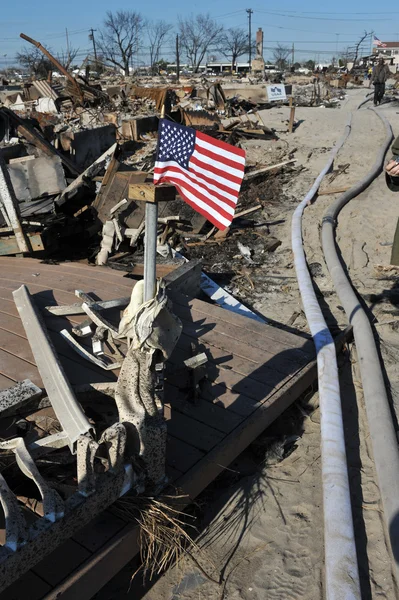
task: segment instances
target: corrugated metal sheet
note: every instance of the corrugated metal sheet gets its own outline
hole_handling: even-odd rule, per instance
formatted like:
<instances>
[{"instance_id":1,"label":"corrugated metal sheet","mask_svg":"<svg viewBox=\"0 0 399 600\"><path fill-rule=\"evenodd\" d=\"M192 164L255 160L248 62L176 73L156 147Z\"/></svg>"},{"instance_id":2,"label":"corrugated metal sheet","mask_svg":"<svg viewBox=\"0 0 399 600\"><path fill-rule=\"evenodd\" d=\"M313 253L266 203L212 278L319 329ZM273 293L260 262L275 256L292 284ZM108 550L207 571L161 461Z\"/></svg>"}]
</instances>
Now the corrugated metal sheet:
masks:
<instances>
[{"instance_id":1,"label":"corrugated metal sheet","mask_svg":"<svg viewBox=\"0 0 399 600\"><path fill-rule=\"evenodd\" d=\"M40 93L42 97L48 97L54 100L55 100L59 97L57 93L54 91L47 81L43 80L37 80L32 82L36 90Z\"/></svg>"}]
</instances>

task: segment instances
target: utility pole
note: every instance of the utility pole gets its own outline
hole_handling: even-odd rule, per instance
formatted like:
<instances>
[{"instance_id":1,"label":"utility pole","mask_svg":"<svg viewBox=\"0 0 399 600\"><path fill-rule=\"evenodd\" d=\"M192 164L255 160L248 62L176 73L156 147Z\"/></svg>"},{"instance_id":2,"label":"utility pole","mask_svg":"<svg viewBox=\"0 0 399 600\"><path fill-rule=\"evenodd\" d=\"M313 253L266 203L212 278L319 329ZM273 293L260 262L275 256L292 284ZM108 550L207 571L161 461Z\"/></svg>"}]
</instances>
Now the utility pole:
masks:
<instances>
[{"instance_id":1,"label":"utility pole","mask_svg":"<svg viewBox=\"0 0 399 600\"><path fill-rule=\"evenodd\" d=\"M70 56L69 43L68 32L67 27L66 30L66 37L67 55L67 67L69 70Z\"/></svg>"},{"instance_id":2,"label":"utility pole","mask_svg":"<svg viewBox=\"0 0 399 600\"><path fill-rule=\"evenodd\" d=\"M248 14L248 32L249 52L249 72L251 72L251 68L252 50L251 29L251 20L253 12L253 10L251 9L245 9Z\"/></svg>"},{"instance_id":3,"label":"utility pole","mask_svg":"<svg viewBox=\"0 0 399 600\"><path fill-rule=\"evenodd\" d=\"M179 82L180 72L180 64L179 45L179 36L177 33L176 38L176 68L177 78L177 82Z\"/></svg>"},{"instance_id":4,"label":"utility pole","mask_svg":"<svg viewBox=\"0 0 399 600\"><path fill-rule=\"evenodd\" d=\"M293 42L292 47L292 67L294 66L295 60L295 47Z\"/></svg>"},{"instance_id":5,"label":"utility pole","mask_svg":"<svg viewBox=\"0 0 399 600\"><path fill-rule=\"evenodd\" d=\"M96 30L92 28L89 31L91 32L89 36L89 39L92 40L93 44L93 50L96 63L97 63L97 56L95 40L94 33L94 32L98 30Z\"/></svg>"}]
</instances>

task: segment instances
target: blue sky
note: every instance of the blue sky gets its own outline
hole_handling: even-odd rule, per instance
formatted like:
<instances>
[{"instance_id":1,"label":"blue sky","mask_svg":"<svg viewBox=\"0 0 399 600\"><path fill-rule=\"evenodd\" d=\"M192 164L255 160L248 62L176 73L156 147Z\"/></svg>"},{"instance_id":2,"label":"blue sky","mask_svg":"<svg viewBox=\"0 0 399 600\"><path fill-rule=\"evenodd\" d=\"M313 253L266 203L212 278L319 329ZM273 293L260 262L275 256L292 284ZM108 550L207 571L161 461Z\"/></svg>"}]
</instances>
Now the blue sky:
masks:
<instances>
[{"instance_id":1,"label":"blue sky","mask_svg":"<svg viewBox=\"0 0 399 600\"><path fill-rule=\"evenodd\" d=\"M191 3L175 0L165 2L151 0L138 4L121 0L111 3L104 0L89 2L82 0L69 0L65 3L52 0L18 0L18 2L2 2L0 28L0 64L13 64L15 55L26 43L19 39L19 33L23 32L46 45L56 53L66 48L65 28L68 28L71 46L79 48L81 58L90 49L91 43L88 38L88 28L99 29L106 11L119 9L136 10L148 19L162 19L171 24L171 36L178 16L207 12L227 27L248 27L246 8L253 8L252 29L263 28L265 41L265 60L272 59L272 48L278 41L288 45L295 43L296 60L301 61L311 58L322 61L330 58L355 42L365 30L374 32L382 40L399 41L399 5L392 4L383 11L378 12L376 3L371 0L353 1L337 0L333 3L321 3L316 0L303 0L300 4L296 1L283 0L279 3L248 3L243 5L241 0L205 0ZM173 43L166 43L162 56L167 60L174 61ZM146 62L145 47L136 61Z\"/></svg>"}]
</instances>

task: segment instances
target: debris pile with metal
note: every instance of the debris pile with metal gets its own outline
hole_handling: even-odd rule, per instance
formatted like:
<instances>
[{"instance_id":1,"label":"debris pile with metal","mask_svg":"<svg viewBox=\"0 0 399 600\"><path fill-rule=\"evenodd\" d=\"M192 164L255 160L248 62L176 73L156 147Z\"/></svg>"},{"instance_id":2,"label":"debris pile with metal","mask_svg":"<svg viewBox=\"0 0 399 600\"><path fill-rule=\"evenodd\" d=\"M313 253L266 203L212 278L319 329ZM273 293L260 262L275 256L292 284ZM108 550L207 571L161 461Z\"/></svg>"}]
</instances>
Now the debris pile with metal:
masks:
<instances>
[{"instance_id":1,"label":"debris pile with metal","mask_svg":"<svg viewBox=\"0 0 399 600\"><path fill-rule=\"evenodd\" d=\"M150 187L156 150L159 117L162 106L169 120L193 127L232 144L238 145L247 139L277 139L275 132L264 124L257 111L262 106L270 106L264 86L254 86L249 96L245 94L245 87L223 87L219 82L211 83L204 80L197 86L172 84L159 87L145 87L125 82L111 86L106 78L102 83L91 83L81 76L74 77L38 42L21 33L23 38L41 50L63 77L56 82L33 81L18 88L5 86L0 93L0 158L1 171L0 216L0 254L31 254L42 257L70 258L98 256L97 264L104 264L112 251L119 251L122 243L127 239L131 250L136 248L144 231L142 203L144 186ZM180 227L183 232L198 234L205 222L180 201L172 202L174 191L163 188L159 190L160 199L161 247ZM221 122L227 117L234 117L233 122Z\"/></svg>"},{"instance_id":2,"label":"debris pile with metal","mask_svg":"<svg viewBox=\"0 0 399 600\"><path fill-rule=\"evenodd\" d=\"M69 382L49 335L41 313L25 285L12 293L45 389L39 388L28 380L0 392L0 417L19 417L16 436L0 442L0 457L3 469L0 478L0 500L5 516L5 543L0 549L1 588L5 587L43 558L43 547L48 553L126 492L156 494L165 486L166 424L163 414L163 365L170 356L180 336L182 327L179 319L173 314L164 283L159 281L154 298L144 302L144 283L140 282L134 286L131 297L104 303L81 291L75 291L82 303L71 306L49 306L45 311L59 316L84 313L88 318L73 329L72 336L65 328L59 332L80 356L106 370L121 367L117 382L97 386L93 385L91 392L78 395ZM23 508L24 504L38 516L32 524ZM115 322L115 310L125 306L122 317ZM90 339L93 354L86 349ZM95 393L95 402L89 402ZM42 501L35 500L38 493Z\"/></svg>"}]
</instances>

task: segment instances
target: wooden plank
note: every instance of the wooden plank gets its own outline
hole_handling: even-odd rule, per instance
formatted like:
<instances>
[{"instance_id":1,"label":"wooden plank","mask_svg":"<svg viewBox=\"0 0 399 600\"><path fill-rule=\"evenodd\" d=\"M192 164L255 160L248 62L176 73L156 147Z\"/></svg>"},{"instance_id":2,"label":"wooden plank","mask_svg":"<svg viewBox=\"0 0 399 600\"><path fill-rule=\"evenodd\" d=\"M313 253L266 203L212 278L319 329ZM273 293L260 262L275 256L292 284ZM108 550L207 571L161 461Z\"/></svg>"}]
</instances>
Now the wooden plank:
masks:
<instances>
[{"instance_id":1,"label":"wooden plank","mask_svg":"<svg viewBox=\"0 0 399 600\"><path fill-rule=\"evenodd\" d=\"M0 600L39 600L51 590L51 586L37 575L31 571L28 571L17 581L0 594Z\"/></svg>"},{"instance_id":2,"label":"wooden plank","mask_svg":"<svg viewBox=\"0 0 399 600\"><path fill-rule=\"evenodd\" d=\"M207 368L207 374L209 381L215 384L220 384L235 392L252 398L258 402L262 402L268 394L272 391L273 387L265 382L260 382L248 377L244 376L229 369L220 368L216 365ZM169 381L178 388L178 379L181 375L178 374L175 379L169 374ZM174 365L176 349L171 357L169 362ZM285 377L277 372L277 376L279 380L285 379ZM181 362L177 362L177 366L181 367Z\"/></svg>"},{"instance_id":3,"label":"wooden plank","mask_svg":"<svg viewBox=\"0 0 399 600\"><path fill-rule=\"evenodd\" d=\"M177 469L168 464L166 464L166 475L169 483L172 483L184 474Z\"/></svg>"},{"instance_id":4,"label":"wooden plank","mask_svg":"<svg viewBox=\"0 0 399 600\"><path fill-rule=\"evenodd\" d=\"M223 324L217 323L214 326L211 320L204 324L202 331L194 324L183 323L183 330L186 335L199 340L213 348L229 352L235 356L251 360L256 365L262 365L266 368L276 370L285 376L293 372L293 365L302 366L311 358L296 348L285 348L278 350L274 353L270 347L270 342L264 340L263 349L259 340L257 346L249 344L242 340L241 335L241 331L236 331L236 337L230 336L223 332ZM268 344L270 350L266 350Z\"/></svg>"},{"instance_id":5,"label":"wooden plank","mask_svg":"<svg viewBox=\"0 0 399 600\"><path fill-rule=\"evenodd\" d=\"M276 341L284 342L286 346L295 347L300 347L303 345L305 338L299 336L285 331L282 329L261 323L219 307L213 304L196 299L190 299L182 295L175 294L172 301L183 308L188 308L201 314L200 318L213 318L245 329L246 331L258 334L261 332L267 337ZM180 311L177 307L175 311Z\"/></svg>"},{"instance_id":6,"label":"wooden plank","mask_svg":"<svg viewBox=\"0 0 399 600\"><path fill-rule=\"evenodd\" d=\"M218 431L207 425L179 412L169 405L165 405L165 417L167 421L168 429L168 433L180 440L199 450L207 452L223 439L225 434ZM178 469L181 466L177 465Z\"/></svg>"},{"instance_id":7,"label":"wooden plank","mask_svg":"<svg viewBox=\"0 0 399 600\"><path fill-rule=\"evenodd\" d=\"M166 451L166 461L168 465L184 473L200 460L202 457L203 459L205 453L178 439L168 434L168 439Z\"/></svg>"},{"instance_id":8,"label":"wooden plank","mask_svg":"<svg viewBox=\"0 0 399 600\"><path fill-rule=\"evenodd\" d=\"M49 333L52 342L58 354L82 365L86 368L94 371L97 373L106 373L108 372L85 360L82 360L79 356L66 342L59 333L66 328L70 333L73 325L70 321L63 317L54 317L50 316L45 317L44 321ZM6 313L2 310L4 301L0 299L0 330L14 334L27 341L25 329L19 317ZM92 348L90 338L82 338L78 341L91 352ZM3 343L0 336L0 344Z\"/></svg>"},{"instance_id":9,"label":"wooden plank","mask_svg":"<svg viewBox=\"0 0 399 600\"><path fill-rule=\"evenodd\" d=\"M92 553L97 551L126 525L126 521L113 514L110 510L106 510L96 517L87 525L74 535L72 539L74 541L87 550Z\"/></svg>"},{"instance_id":10,"label":"wooden plank","mask_svg":"<svg viewBox=\"0 0 399 600\"><path fill-rule=\"evenodd\" d=\"M6 389L14 386L16 382L5 375L0 374L0 389Z\"/></svg>"},{"instance_id":11,"label":"wooden plank","mask_svg":"<svg viewBox=\"0 0 399 600\"><path fill-rule=\"evenodd\" d=\"M214 346L210 342L210 338L199 338L202 343L200 346L201 350L205 351L209 358L208 370L212 380L214 380L214 374L219 375L220 370L232 370L244 377L249 376L253 379L269 386L271 389L283 379L287 376L291 375L306 362L304 358L300 363L295 355L291 358L289 354L295 350L291 348L285 350L284 354L281 358L283 362L282 368L277 362L282 353L275 355L270 355L266 354L263 358L265 362L256 362L253 359L253 350L243 344L240 348L240 354L231 352L227 349ZM171 358L171 363L176 363L181 365L189 353L190 343L198 339L193 335L186 335L186 330L183 328L183 334L178 341L177 346ZM263 355L258 352L259 359ZM250 358L245 354L252 355ZM223 345L223 341L219 345ZM227 345L224 340L224 345Z\"/></svg>"},{"instance_id":12,"label":"wooden plank","mask_svg":"<svg viewBox=\"0 0 399 600\"><path fill-rule=\"evenodd\" d=\"M274 395L272 400L266 405L261 406L235 430L227 437L228 443L224 440L175 483L193 499L258 435L288 406L312 383L317 376L317 368L316 361L312 361L278 393ZM138 551L138 527L128 525L103 548L85 563L65 582L50 592L43 600L72 600L79 596L89 599L111 579Z\"/></svg>"},{"instance_id":13,"label":"wooden plank","mask_svg":"<svg viewBox=\"0 0 399 600\"><path fill-rule=\"evenodd\" d=\"M7 257L0 258L0 268L5 267L11 268L15 270L16 266L18 272L27 271L31 273L43 273L48 274L57 273L62 275L83 276L89 280L94 279L98 282L103 283L108 282L112 284L131 286L131 283L123 276L127 273L124 271L116 271L106 267L81 263L74 263L68 262L55 265L51 265L43 263L35 259L25 258L23 260Z\"/></svg>"},{"instance_id":14,"label":"wooden plank","mask_svg":"<svg viewBox=\"0 0 399 600\"><path fill-rule=\"evenodd\" d=\"M200 291L200 286L202 267L202 261L199 259L194 259L177 267L177 268L163 278L169 295L178 292L186 295L190 297L195 297L199 295Z\"/></svg>"},{"instance_id":15,"label":"wooden plank","mask_svg":"<svg viewBox=\"0 0 399 600\"><path fill-rule=\"evenodd\" d=\"M293 403L314 381L317 377L317 361L312 361L301 370L296 376L291 379L265 403L259 406L255 411L224 439L222 443L217 446L206 456L207 464L206 469L200 468L196 465L182 476L175 484L180 487L193 499L212 481L259 435Z\"/></svg>"},{"instance_id":16,"label":"wooden plank","mask_svg":"<svg viewBox=\"0 0 399 600\"><path fill-rule=\"evenodd\" d=\"M4 350L0 350L0 373L4 376L15 381L19 381L23 379L29 379L34 383L40 387L43 385L36 366Z\"/></svg>"},{"instance_id":17,"label":"wooden plank","mask_svg":"<svg viewBox=\"0 0 399 600\"><path fill-rule=\"evenodd\" d=\"M244 394L238 393L227 388L225 384L218 384L212 385L209 381L202 389L201 394L202 398L207 400L218 406L222 407L240 416L248 416L259 406L261 402Z\"/></svg>"},{"instance_id":18,"label":"wooden plank","mask_svg":"<svg viewBox=\"0 0 399 600\"><path fill-rule=\"evenodd\" d=\"M106 584L124 566L139 552L138 537L138 532L137 528L133 528L132 524L128 524L121 532L112 538L106 546L80 566L67 580L56 587L45 596L42 600L88 600ZM3 600L9 600L7 597Z\"/></svg>"},{"instance_id":19,"label":"wooden plank","mask_svg":"<svg viewBox=\"0 0 399 600\"><path fill-rule=\"evenodd\" d=\"M50 585L55 586L67 576L90 556L90 552L73 540L69 539L58 547L49 555L40 561L31 571L40 577Z\"/></svg>"},{"instance_id":20,"label":"wooden plank","mask_svg":"<svg viewBox=\"0 0 399 600\"><path fill-rule=\"evenodd\" d=\"M184 399L184 395L179 389L169 384L166 380L165 385L165 398L166 404L170 404L173 408L181 413L190 417L201 423L210 425L219 432L228 433L237 426L242 419L239 415L234 414L222 407L211 402L204 401L200 398L198 402L194 403Z\"/></svg>"},{"instance_id":21,"label":"wooden plank","mask_svg":"<svg viewBox=\"0 0 399 600\"><path fill-rule=\"evenodd\" d=\"M258 436L277 418L304 392L310 387L317 378L317 359L310 362L285 384L279 391L274 394L245 420L206 456L207 467L201 469L198 464L188 471L176 482L176 486L180 487L193 499L212 481ZM340 352L345 343L352 337L352 328L349 327L335 339L336 351Z\"/></svg>"},{"instance_id":22,"label":"wooden plank","mask_svg":"<svg viewBox=\"0 0 399 600\"><path fill-rule=\"evenodd\" d=\"M73 304L77 299L74 293L63 290L55 289L49 289L49 286L43 285L35 281L31 281L29 284L29 288L36 301L37 297L45 299L47 304ZM0 290L0 297L5 300L12 302L14 302L12 294L13 290L18 289L18 282L2 279Z\"/></svg>"},{"instance_id":23,"label":"wooden plank","mask_svg":"<svg viewBox=\"0 0 399 600\"><path fill-rule=\"evenodd\" d=\"M199 327L203 324L214 323L212 331L216 331L227 337L235 339L273 355L286 350L287 346L294 350L293 355L304 356L313 358L315 354L313 341L299 337L300 341L295 340L295 346L288 344L285 336L280 336L280 330L267 325L259 324L257 331L253 331L244 326L234 323L230 323L222 319L225 315L208 315L205 317L203 312L187 308L182 310L178 304L175 308L176 314L186 323ZM229 312L224 309L218 309L224 312Z\"/></svg>"},{"instance_id":24,"label":"wooden plank","mask_svg":"<svg viewBox=\"0 0 399 600\"><path fill-rule=\"evenodd\" d=\"M130 295L133 285L120 285L113 284L105 287L103 281L92 278L89 280L86 276L64 275L57 272L53 273L42 273L37 277L37 281L32 281L33 277L26 271L18 271L9 267L2 266L2 280L6 282L10 282L15 285L15 289L24 283L30 288L33 285L39 285L50 290L59 290L63 292L67 291L74 295L76 289L80 289L89 290L97 294L102 299L111 299L116 296L123 296Z\"/></svg>"},{"instance_id":25,"label":"wooden plank","mask_svg":"<svg viewBox=\"0 0 399 600\"><path fill-rule=\"evenodd\" d=\"M73 385L106 381L116 381L116 375L111 371L106 371L90 363L79 358L79 356L70 349L64 340L55 333L50 331L50 336L53 342L58 355L68 378ZM22 359L34 367L35 363L34 357L28 341L26 338L1 328L0 343L0 348L17 359ZM16 329L23 328L22 323L14 317L8 317L9 327ZM23 379L27 378L22 372L19 379ZM44 386L41 383L36 385ZM4 375L8 376L7 371Z\"/></svg>"}]
</instances>

